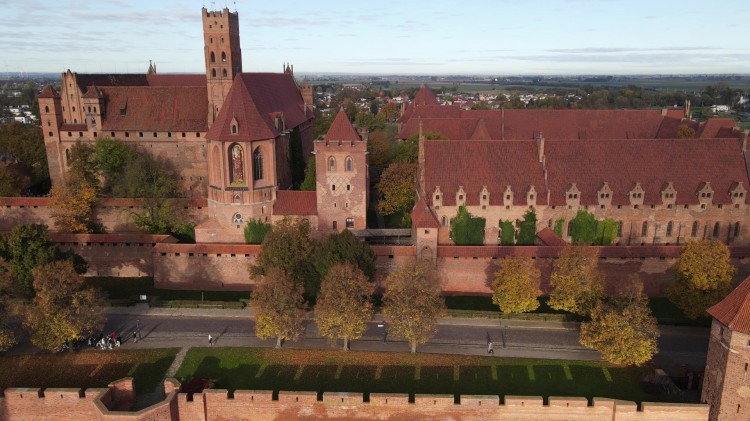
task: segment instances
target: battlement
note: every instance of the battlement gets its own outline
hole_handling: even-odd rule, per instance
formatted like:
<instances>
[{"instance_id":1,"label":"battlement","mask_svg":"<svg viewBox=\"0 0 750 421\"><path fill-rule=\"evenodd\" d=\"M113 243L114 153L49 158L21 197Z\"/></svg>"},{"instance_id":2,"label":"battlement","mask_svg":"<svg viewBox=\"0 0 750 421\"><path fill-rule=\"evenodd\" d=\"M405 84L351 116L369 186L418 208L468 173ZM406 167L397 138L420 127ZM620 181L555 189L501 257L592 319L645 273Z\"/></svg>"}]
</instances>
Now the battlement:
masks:
<instances>
[{"instance_id":1,"label":"battlement","mask_svg":"<svg viewBox=\"0 0 750 421\"><path fill-rule=\"evenodd\" d=\"M202 11L204 18L212 18L229 20L230 19L238 19L238 12L231 12L226 7L219 11L210 11L204 7Z\"/></svg>"},{"instance_id":2,"label":"battlement","mask_svg":"<svg viewBox=\"0 0 750 421\"><path fill-rule=\"evenodd\" d=\"M549 397L546 402L541 396L453 395L415 394L411 400L409 394L395 393L374 393L367 395L362 393L289 391L239 390L233 392L219 389L209 389L196 394L178 393L180 383L171 378L164 381L164 399L152 406L131 412L135 396L131 377L112 382L106 389L50 389L18 388L6 389L0 400L0 420L50 419L108 419L113 416L123 420L242 419L238 414L247 414L245 419L261 420L283 419L288 420L304 419L306 414L315 413L322 419L353 419L372 420L392 417L422 419L438 416L466 420L506 419L585 420L619 421L642 420L653 421L666 419L692 421L707 420L709 406L697 404L644 403L639 407L633 402L596 398L590 402L584 397Z\"/></svg>"}]
</instances>

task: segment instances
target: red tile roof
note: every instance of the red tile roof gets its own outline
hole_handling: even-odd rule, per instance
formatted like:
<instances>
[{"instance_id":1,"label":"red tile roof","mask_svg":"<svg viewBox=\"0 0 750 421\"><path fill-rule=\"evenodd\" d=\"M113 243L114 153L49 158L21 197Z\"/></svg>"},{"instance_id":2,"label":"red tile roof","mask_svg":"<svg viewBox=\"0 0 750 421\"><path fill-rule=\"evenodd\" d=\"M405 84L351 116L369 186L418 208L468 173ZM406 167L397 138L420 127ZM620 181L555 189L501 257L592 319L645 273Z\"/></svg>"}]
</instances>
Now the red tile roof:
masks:
<instances>
[{"instance_id":1,"label":"red tile roof","mask_svg":"<svg viewBox=\"0 0 750 421\"><path fill-rule=\"evenodd\" d=\"M546 227L536 233L536 237L546 246L563 246L567 244L564 240L557 235L552 229Z\"/></svg>"},{"instance_id":2,"label":"red tile roof","mask_svg":"<svg viewBox=\"0 0 750 421\"><path fill-rule=\"evenodd\" d=\"M697 136L701 138L715 138L738 137L740 132L733 132L733 128L737 125L734 119L728 118L710 118L700 126Z\"/></svg>"},{"instance_id":3,"label":"red tile roof","mask_svg":"<svg viewBox=\"0 0 750 421\"><path fill-rule=\"evenodd\" d=\"M60 98L60 96L54 89L51 85L48 85L43 88L43 90L38 94L37 98Z\"/></svg>"},{"instance_id":4,"label":"red tile roof","mask_svg":"<svg viewBox=\"0 0 750 421\"><path fill-rule=\"evenodd\" d=\"M309 215L317 215L317 196L315 191L304 191L282 190L277 190L276 195L276 200L273 206L273 215L298 215L302 216Z\"/></svg>"},{"instance_id":5,"label":"red tile roof","mask_svg":"<svg viewBox=\"0 0 750 421\"><path fill-rule=\"evenodd\" d=\"M87 88L86 92L83 96L83 98L100 98L102 95L101 91L97 89L95 85L92 85Z\"/></svg>"},{"instance_id":6,"label":"red tile roof","mask_svg":"<svg viewBox=\"0 0 750 421\"><path fill-rule=\"evenodd\" d=\"M362 139L352 125L346 114L343 110L340 110L333 121L325 137L327 141L359 141Z\"/></svg>"},{"instance_id":7,"label":"red tile roof","mask_svg":"<svg viewBox=\"0 0 750 421\"><path fill-rule=\"evenodd\" d=\"M131 234L127 233L117 234L75 234L50 232L49 237L50 241L57 243L84 243L88 242L93 243L141 243L145 244L150 243L175 243L179 241L170 235L161 235L141 234L135 233Z\"/></svg>"},{"instance_id":8,"label":"red tile roof","mask_svg":"<svg viewBox=\"0 0 750 421\"><path fill-rule=\"evenodd\" d=\"M740 143L737 139L652 139L632 140L564 140L545 142L545 149L550 195L550 205L566 205L565 195L573 182L581 192L581 204L598 205L597 193L605 181L613 191L612 205L630 205L628 194L638 182L644 190L644 204L662 204L661 192L666 182L672 182L677 192L676 198L677 204L698 204L697 191L704 182L710 182L715 193L713 204L731 204L729 193L733 183L742 182L743 186L750 186ZM493 191L501 190L505 183L497 182ZM528 149L535 149L530 141ZM456 190L442 190L447 194Z\"/></svg>"},{"instance_id":9,"label":"red tile roof","mask_svg":"<svg viewBox=\"0 0 750 421\"><path fill-rule=\"evenodd\" d=\"M708 309L707 313L724 325L736 331L744 333L750 333L750 278L747 278L721 301Z\"/></svg>"},{"instance_id":10,"label":"red tile roof","mask_svg":"<svg viewBox=\"0 0 750 421\"><path fill-rule=\"evenodd\" d=\"M437 99L432 91L427 85L423 84L420 88L415 95L414 99L412 100L412 104L417 106L428 105L440 105Z\"/></svg>"},{"instance_id":11,"label":"red tile roof","mask_svg":"<svg viewBox=\"0 0 750 421\"><path fill-rule=\"evenodd\" d=\"M146 74L81 74L75 73L75 76L77 84L80 89L84 89L89 86L96 85L101 87L124 86L148 86L149 84Z\"/></svg>"},{"instance_id":12,"label":"red tile roof","mask_svg":"<svg viewBox=\"0 0 750 421\"><path fill-rule=\"evenodd\" d=\"M680 126L686 125L696 131L697 134L699 127L698 123L694 121L681 118L664 117L655 138L666 139L673 139L677 138Z\"/></svg>"},{"instance_id":13,"label":"red tile roof","mask_svg":"<svg viewBox=\"0 0 750 421\"><path fill-rule=\"evenodd\" d=\"M434 187L439 186L443 194L442 201L443 205L452 206L456 204L456 194L462 185L466 195L466 204L472 206L480 205L480 195L484 185L490 190L490 205L502 205L505 187L510 185L514 193L514 204L526 204L526 192L533 184L538 194L537 203L542 204L547 198L543 195L545 183L542 166L538 161L537 147L533 141L515 141L493 142L470 140L428 140L424 142L425 148L425 192L431 203Z\"/></svg>"},{"instance_id":14,"label":"red tile roof","mask_svg":"<svg viewBox=\"0 0 750 421\"><path fill-rule=\"evenodd\" d=\"M99 87L103 92L107 101L107 112L101 127L103 131L120 131L127 130L151 132L156 131L194 131L198 132L207 130L207 115L208 107L206 87L180 87L176 86L166 87L133 86L127 87L119 86L115 87Z\"/></svg>"},{"instance_id":15,"label":"red tile roof","mask_svg":"<svg viewBox=\"0 0 750 421\"><path fill-rule=\"evenodd\" d=\"M291 129L298 126L308 120L308 116L305 111L304 102L292 76L286 73L244 73L237 76L217 118L206 136L208 140L228 140L249 141L274 138L281 132L276 128L275 116L283 115L285 127ZM236 135L231 133L231 125L234 118L238 121L239 131Z\"/></svg>"},{"instance_id":16,"label":"red tile roof","mask_svg":"<svg viewBox=\"0 0 750 421\"><path fill-rule=\"evenodd\" d=\"M423 131L438 133L447 138L455 140L474 139L474 135L477 131L479 125L480 119L470 118L421 118ZM419 132L420 118L412 118L402 125L401 130L397 136L398 139L406 139L411 135ZM499 139L500 132L500 128L499 124L489 123L485 121L481 124L485 127L478 134L479 138L494 139Z\"/></svg>"},{"instance_id":17,"label":"red tile roof","mask_svg":"<svg viewBox=\"0 0 750 421\"><path fill-rule=\"evenodd\" d=\"M206 86L206 74L149 74L146 76L149 86Z\"/></svg>"},{"instance_id":18,"label":"red tile roof","mask_svg":"<svg viewBox=\"0 0 750 421\"><path fill-rule=\"evenodd\" d=\"M417 117L422 117L424 131L460 132L461 119L484 119L492 139L533 139L541 132L546 140L569 139L644 139L656 137L663 119L661 110L566 110L530 109L496 110L459 110L458 119L440 122L436 119L445 119L447 114L455 114L453 107L416 107L397 136L402 139L418 131ZM459 139L457 136L450 139Z\"/></svg>"},{"instance_id":19,"label":"red tile roof","mask_svg":"<svg viewBox=\"0 0 750 421\"><path fill-rule=\"evenodd\" d=\"M425 202L421 197L414 207L411 214L412 226L416 228L440 228L440 225L433 211Z\"/></svg>"}]
</instances>

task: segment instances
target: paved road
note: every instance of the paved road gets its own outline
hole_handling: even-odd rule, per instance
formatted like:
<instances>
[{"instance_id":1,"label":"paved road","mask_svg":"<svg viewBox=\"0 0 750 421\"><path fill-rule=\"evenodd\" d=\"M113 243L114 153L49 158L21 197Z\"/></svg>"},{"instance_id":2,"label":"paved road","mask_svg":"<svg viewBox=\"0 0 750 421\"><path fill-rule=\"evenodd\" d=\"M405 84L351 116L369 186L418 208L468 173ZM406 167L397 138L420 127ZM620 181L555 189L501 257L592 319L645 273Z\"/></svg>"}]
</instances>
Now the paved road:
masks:
<instances>
[{"instance_id":1,"label":"paved road","mask_svg":"<svg viewBox=\"0 0 750 421\"><path fill-rule=\"evenodd\" d=\"M512 320L462 319L443 319L435 336L426 344L418 348L419 352L476 355L486 355L488 334L495 345L495 356L584 360L600 360L599 353L582 347L578 341L578 326L572 323L540 322ZM124 348L139 348L207 346L209 333L217 339L217 346L273 347L275 340L261 340L254 335L254 322L247 311L216 310L190 311L145 311L140 314L135 310L122 311L114 310L109 316L104 332L115 331L121 333L126 340ZM682 363L692 369L704 369L709 332L708 328L691 328L663 326L659 343L660 352L655 359L658 365L669 370ZM364 337L351 343L351 350L406 352L410 349L405 341L387 335L387 326L382 322L374 321L369 323ZM287 342L284 346L290 348L322 348L327 349L343 345L340 341L335 346L318 334L315 324L311 322L307 326L302 338L295 342ZM141 340L134 344L129 337L136 328L136 323L140 328Z\"/></svg>"}]
</instances>

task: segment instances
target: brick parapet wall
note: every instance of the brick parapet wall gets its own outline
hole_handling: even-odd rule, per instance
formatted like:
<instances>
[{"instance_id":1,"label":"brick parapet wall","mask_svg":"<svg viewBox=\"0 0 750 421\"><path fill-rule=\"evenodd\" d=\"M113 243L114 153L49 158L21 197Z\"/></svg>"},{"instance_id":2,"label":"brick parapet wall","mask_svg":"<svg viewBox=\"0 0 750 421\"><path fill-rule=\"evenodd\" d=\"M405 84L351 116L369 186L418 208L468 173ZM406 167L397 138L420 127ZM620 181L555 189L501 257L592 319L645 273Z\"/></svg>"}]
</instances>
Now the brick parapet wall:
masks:
<instances>
[{"instance_id":1,"label":"brick parapet wall","mask_svg":"<svg viewBox=\"0 0 750 421\"><path fill-rule=\"evenodd\" d=\"M484 421L488 419L518 420L541 419L552 421L576 419L582 421L654 421L667 419L681 421L704 421L708 419L708 406L693 404L642 403L640 411L635 403L595 397L590 406L587 399L578 397L549 397L547 405L540 396L505 396L503 401L498 395L480 396L460 396L457 404L453 395L431 395L417 394L411 404L407 394L372 393L367 403L362 393L324 392L320 401L316 392L292 392L280 391L275 400L271 391L240 390L230 393L226 390L209 390L191 395L177 392L178 383L170 378L165 381L165 395L163 401L135 412L110 410L112 403L106 404L102 401L112 396L113 384L132 384L132 379L124 379L110 385L110 389L45 389L6 389L0 400L0 420L130 420L134 421L209 420L223 419L268 421L281 419L290 421L307 419L314 413L316 419L404 420L441 418L460 419L464 421Z\"/></svg>"}]
</instances>

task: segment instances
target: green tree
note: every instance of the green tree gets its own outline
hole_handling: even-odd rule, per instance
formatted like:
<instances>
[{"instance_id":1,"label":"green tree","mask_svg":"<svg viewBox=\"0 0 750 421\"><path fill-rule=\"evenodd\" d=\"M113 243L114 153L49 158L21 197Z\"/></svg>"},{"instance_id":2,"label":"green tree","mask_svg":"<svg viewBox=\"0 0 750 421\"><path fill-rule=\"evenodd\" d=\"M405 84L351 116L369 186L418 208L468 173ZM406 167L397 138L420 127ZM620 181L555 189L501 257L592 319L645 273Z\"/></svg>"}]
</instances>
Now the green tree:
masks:
<instances>
[{"instance_id":1,"label":"green tree","mask_svg":"<svg viewBox=\"0 0 750 421\"><path fill-rule=\"evenodd\" d=\"M391 163L390 148L391 143L388 137L387 131L374 131L369 134L368 138L369 166L376 168L386 168Z\"/></svg>"},{"instance_id":2,"label":"green tree","mask_svg":"<svg viewBox=\"0 0 750 421\"><path fill-rule=\"evenodd\" d=\"M45 225L35 224L31 225L21 225L14 227L10 234L3 240L3 254L23 292L23 296L32 297L34 293L32 284L33 280L32 269L45 265L54 261L58 258L59 252L56 246L48 241L48 231Z\"/></svg>"},{"instance_id":3,"label":"green tree","mask_svg":"<svg viewBox=\"0 0 750 421\"><path fill-rule=\"evenodd\" d=\"M508 220L504 221L501 221L500 226L501 245L506 246L511 246L515 244L515 230L512 222Z\"/></svg>"},{"instance_id":4,"label":"green tree","mask_svg":"<svg viewBox=\"0 0 750 421\"><path fill-rule=\"evenodd\" d=\"M74 340L79 337L101 330L105 319L103 309L100 304L105 300L101 292L93 288L87 288L82 277L77 274L72 263L68 261L56 261L46 265L33 269L33 284L36 294L25 315L24 324L30 331L32 344L42 349L53 351L62 344Z\"/></svg>"},{"instance_id":5,"label":"green tree","mask_svg":"<svg viewBox=\"0 0 750 421\"><path fill-rule=\"evenodd\" d=\"M84 178L88 185L94 186L94 187L98 192L100 185L94 147L88 144L84 144L79 139L70 149L70 158L68 163L70 172L77 174Z\"/></svg>"},{"instance_id":6,"label":"green tree","mask_svg":"<svg viewBox=\"0 0 750 421\"><path fill-rule=\"evenodd\" d=\"M18 284L9 265L4 259L0 258L0 352L6 351L16 344L16 340L13 332L6 324L13 312L12 305L13 301L23 297Z\"/></svg>"},{"instance_id":7,"label":"green tree","mask_svg":"<svg viewBox=\"0 0 750 421\"><path fill-rule=\"evenodd\" d=\"M632 280L625 290L608 302L599 301L592 312L590 321L581 324L580 341L582 345L599 351L606 360L616 365L641 365L649 361L657 352L657 341L659 334L657 322L651 313L646 296L643 292L643 283L637 279Z\"/></svg>"},{"instance_id":8,"label":"green tree","mask_svg":"<svg viewBox=\"0 0 750 421\"><path fill-rule=\"evenodd\" d=\"M705 311L725 297L731 289L731 281L737 269L730 262L730 253L728 247L718 240L698 240L688 242L684 247L674 267L676 275L676 281L668 288L668 295L670 299L687 317L694 319L705 315Z\"/></svg>"},{"instance_id":9,"label":"green tree","mask_svg":"<svg viewBox=\"0 0 750 421\"><path fill-rule=\"evenodd\" d=\"M540 306L538 298L541 276L540 270L535 265L532 259L520 256L508 256L501 261L499 269L495 274L492 300L494 304L498 305L504 314L519 313L534 311Z\"/></svg>"},{"instance_id":10,"label":"green tree","mask_svg":"<svg viewBox=\"0 0 750 421\"><path fill-rule=\"evenodd\" d=\"M412 353L416 352L417 346L428 341L436 332L438 319L445 313L445 304L441 295L441 286L436 272L426 261L405 263L386 278L383 299L383 315L388 325L389 333L408 340Z\"/></svg>"},{"instance_id":11,"label":"green tree","mask_svg":"<svg viewBox=\"0 0 750 421\"><path fill-rule=\"evenodd\" d=\"M97 141L94 146L93 155L93 161L96 168L104 177L106 189L111 189L112 185L119 180L126 166L137 159L137 152L130 146L119 140L106 137Z\"/></svg>"},{"instance_id":12,"label":"green tree","mask_svg":"<svg viewBox=\"0 0 750 421\"><path fill-rule=\"evenodd\" d=\"M537 217L534 209L532 207L526 211L524 215L524 219L519 223L519 230L517 242L518 245L534 245L536 237L536 229Z\"/></svg>"},{"instance_id":13,"label":"green tree","mask_svg":"<svg viewBox=\"0 0 750 421\"><path fill-rule=\"evenodd\" d=\"M381 213L388 215L399 213L407 213L414 207L414 186L417 167L415 164L403 163L393 163L386 168L383 172L379 182L376 187L381 197L378 203L378 208Z\"/></svg>"},{"instance_id":14,"label":"green tree","mask_svg":"<svg viewBox=\"0 0 750 421\"><path fill-rule=\"evenodd\" d=\"M451 220L451 234L453 242L457 245L484 245L484 235L486 220L481 217L474 217L466 208L466 206L460 206L457 213L456 217Z\"/></svg>"},{"instance_id":15,"label":"green tree","mask_svg":"<svg viewBox=\"0 0 750 421\"><path fill-rule=\"evenodd\" d=\"M596 235L597 227L597 222L593 214L581 209L571 221L569 234L572 238L572 242L575 244L593 244Z\"/></svg>"},{"instance_id":16,"label":"green tree","mask_svg":"<svg viewBox=\"0 0 750 421\"><path fill-rule=\"evenodd\" d=\"M395 163L409 163L416 164L418 157L418 147L419 133L414 133L404 140L400 142L395 142L391 147L391 160ZM425 140L444 140L448 138L439 133L428 131L424 131L423 134Z\"/></svg>"},{"instance_id":17,"label":"green tree","mask_svg":"<svg viewBox=\"0 0 750 421\"><path fill-rule=\"evenodd\" d=\"M604 281L603 276L598 266L598 250L590 246L576 245L570 245L564 247L554 265L550 280L551 291L549 305L552 309L567 311L584 317L589 316L594 307L604 294Z\"/></svg>"},{"instance_id":18,"label":"green tree","mask_svg":"<svg viewBox=\"0 0 750 421\"><path fill-rule=\"evenodd\" d=\"M300 185L300 190L307 191L316 191L316 160L314 156L313 157L309 157L306 166L304 179Z\"/></svg>"},{"instance_id":19,"label":"green tree","mask_svg":"<svg viewBox=\"0 0 750 421\"><path fill-rule=\"evenodd\" d=\"M244 230L244 235L246 244L261 244L268 232L270 232L272 228L271 224L264 223L259 219L252 218L248 221Z\"/></svg>"},{"instance_id":20,"label":"green tree","mask_svg":"<svg viewBox=\"0 0 750 421\"><path fill-rule=\"evenodd\" d=\"M558 236L562 238L563 236L563 231L565 220L561 218L557 220L556 219L554 226L554 231Z\"/></svg>"},{"instance_id":21,"label":"green tree","mask_svg":"<svg viewBox=\"0 0 750 421\"><path fill-rule=\"evenodd\" d=\"M611 219L605 219L597 222L596 227L595 244L603 245L608 246L612 244L615 238L617 238L619 229L619 222L615 220Z\"/></svg>"},{"instance_id":22,"label":"green tree","mask_svg":"<svg viewBox=\"0 0 750 421\"><path fill-rule=\"evenodd\" d=\"M368 298L373 286L368 282L368 278L359 267L347 262L333 264L321 283L321 290L315 308L318 329L321 335L332 340L343 339L343 349L348 350L350 341L361 337L366 329L366 323L372 317L372 305Z\"/></svg>"},{"instance_id":23,"label":"green tree","mask_svg":"<svg viewBox=\"0 0 750 421\"><path fill-rule=\"evenodd\" d=\"M304 330L305 311L302 285L278 267L271 267L261 279L260 283L256 285L251 295L250 304L255 313L256 329L256 335L262 339L273 337L277 339L276 348L280 348L285 340L296 340Z\"/></svg>"},{"instance_id":24,"label":"green tree","mask_svg":"<svg viewBox=\"0 0 750 421\"><path fill-rule=\"evenodd\" d=\"M260 252L254 265L250 267L250 273L252 278L267 275L270 269L274 267L280 269L294 280L302 283L307 293L313 298L317 293L319 288L319 279L312 263L313 245L309 237L310 227L308 220L286 217L274 225L272 229L264 238Z\"/></svg>"},{"instance_id":25,"label":"green tree","mask_svg":"<svg viewBox=\"0 0 750 421\"><path fill-rule=\"evenodd\" d=\"M313 255L313 264L320 278L323 279L334 265L342 263L350 263L360 269L369 280L374 277L376 269L376 256L369 244L359 239L349 230L343 230L343 231L329 235L324 241L316 246Z\"/></svg>"},{"instance_id":26,"label":"green tree","mask_svg":"<svg viewBox=\"0 0 750 421\"><path fill-rule=\"evenodd\" d=\"M0 124L0 153L17 160L16 169L18 174L29 177L28 185L22 186L22 191L29 188L40 194L46 194L50 186L50 179L42 130L37 126L26 125L14 122ZM1 189L8 189L5 185Z\"/></svg>"}]
</instances>

